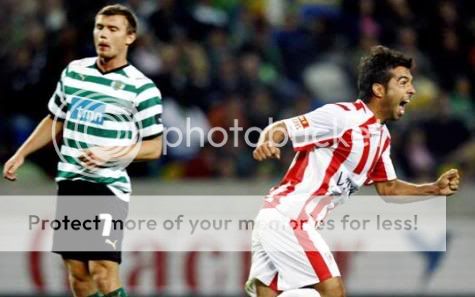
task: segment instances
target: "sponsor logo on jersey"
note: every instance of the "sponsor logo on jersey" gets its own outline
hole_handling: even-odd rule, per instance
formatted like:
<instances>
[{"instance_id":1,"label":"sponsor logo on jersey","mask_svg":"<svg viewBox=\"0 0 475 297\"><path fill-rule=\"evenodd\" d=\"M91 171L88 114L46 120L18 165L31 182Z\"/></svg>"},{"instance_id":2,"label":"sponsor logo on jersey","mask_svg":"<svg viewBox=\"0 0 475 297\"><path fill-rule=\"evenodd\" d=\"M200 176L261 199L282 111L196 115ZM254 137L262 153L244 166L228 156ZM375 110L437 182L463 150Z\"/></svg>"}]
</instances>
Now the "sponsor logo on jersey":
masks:
<instances>
[{"instance_id":1,"label":"sponsor logo on jersey","mask_svg":"<svg viewBox=\"0 0 475 297\"><path fill-rule=\"evenodd\" d=\"M73 97L71 103L71 118L85 123L91 123L99 125L102 125L104 121L105 104L104 103L82 98L78 97Z\"/></svg>"},{"instance_id":2,"label":"sponsor logo on jersey","mask_svg":"<svg viewBox=\"0 0 475 297\"><path fill-rule=\"evenodd\" d=\"M309 123L306 117L304 116L299 116L298 119L301 124L303 128L307 128L309 127Z\"/></svg>"},{"instance_id":3,"label":"sponsor logo on jersey","mask_svg":"<svg viewBox=\"0 0 475 297\"><path fill-rule=\"evenodd\" d=\"M309 123L306 117L304 116L300 116L292 119L292 121L296 129L304 129L309 127Z\"/></svg>"}]
</instances>

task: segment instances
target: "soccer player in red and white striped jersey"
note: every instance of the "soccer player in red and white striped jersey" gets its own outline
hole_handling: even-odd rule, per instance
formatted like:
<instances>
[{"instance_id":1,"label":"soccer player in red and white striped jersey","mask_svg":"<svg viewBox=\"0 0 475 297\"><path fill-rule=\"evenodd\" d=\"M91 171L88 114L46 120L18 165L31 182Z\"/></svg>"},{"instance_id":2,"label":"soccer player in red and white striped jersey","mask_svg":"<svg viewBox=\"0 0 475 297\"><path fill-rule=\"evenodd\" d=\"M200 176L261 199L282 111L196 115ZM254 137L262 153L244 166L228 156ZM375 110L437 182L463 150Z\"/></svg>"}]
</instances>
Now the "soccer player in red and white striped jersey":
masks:
<instances>
[{"instance_id":1,"label":"soccer player in red and white striped jersey","mask_svg":"<svg viewBox=\"0 0 475 297\"><path fill-rule=\"evenodd\" d=\"M362 186L374 184L379 195L452 195L457 191L459 183L458 170L452 169L441 175L437 181L425 184L414 184L402 181L397 178L390 156L391 138L385 122L401 119L405 112L405 108L415 93L411 75L412 60L401 53L382 46L373 47L370 54L361 60L358 84L361 99L351 103L345 102L325 105L309 113L274 123L265 129L253 154L254 158L259 161L271 158L280 158L280 144L289 137L292 142L296 155L289 169L280 183L271 189L265 200L264 208L257 215L256 226L278 221L284 224L294 221L301 222L318 222L324 219L328 211L342 203ZM314 288L311 296L344 296L345 292L338 268L328 246L317 231L300 228L283 231L256 228L253 233L252 245L253 255L250 277L246 289L251 296L267 297L277 296L280 291Z\"/></svg>"}]
</instances>

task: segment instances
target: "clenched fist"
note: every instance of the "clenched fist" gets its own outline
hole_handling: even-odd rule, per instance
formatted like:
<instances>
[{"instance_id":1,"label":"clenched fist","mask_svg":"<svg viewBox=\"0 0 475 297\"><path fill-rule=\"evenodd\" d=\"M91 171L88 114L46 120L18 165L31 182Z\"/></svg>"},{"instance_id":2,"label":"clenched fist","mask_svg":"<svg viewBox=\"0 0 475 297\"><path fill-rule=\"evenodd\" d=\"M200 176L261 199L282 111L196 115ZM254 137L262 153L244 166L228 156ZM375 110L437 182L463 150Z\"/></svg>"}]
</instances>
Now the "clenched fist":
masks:
<instances>
[{"instance_id":1,"label":"clenched fist","mask_svg":"<svg viewBox=\"0 0 475 297\"><path fill-rule=\"evenodd\" d=\"M442 195L449 196L454 194L458 189L460 181L460 177L457 169L450 169L441 175L438 179L435 184L438 186L439 190L439 194Z\"/></svg>"},{"instance_id":2,"label":"clenched fist","mask_svg":"<svg viewBox=\"0 0 475 297\"><path fill-rule=\"evenodd\" d=\"M280 148L274 143L270 141L265 141L257 146L255 150L253 152L253 156L255 160L261 161L272 158L280 159Z\"/></svg>"}]
</instances>

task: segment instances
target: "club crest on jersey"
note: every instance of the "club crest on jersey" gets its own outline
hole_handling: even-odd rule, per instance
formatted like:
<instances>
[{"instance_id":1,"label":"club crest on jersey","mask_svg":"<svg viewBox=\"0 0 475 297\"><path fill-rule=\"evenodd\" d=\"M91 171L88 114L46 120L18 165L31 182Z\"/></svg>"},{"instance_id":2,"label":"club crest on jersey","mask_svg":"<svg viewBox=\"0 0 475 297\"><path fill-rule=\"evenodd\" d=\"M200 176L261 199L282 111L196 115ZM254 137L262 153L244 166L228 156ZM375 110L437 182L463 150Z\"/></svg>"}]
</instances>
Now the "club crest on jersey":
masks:
<instances>
[{"instance_id":1,"label":"club crest on jersey","mask_svg":"<svg viewBox=\"0 0 475 297\"><path fill-rule=\"evenodd\" d=\"M125 86L125 84L123 82L119 81L115 80L117 81L112 81L111 86L114 90L122 90Z\"/></svg>"},{"instance_id":2,"label":"club crest on jersey","mask_svg":"<svg viewBox=\"0 0 475 297\"><path fill-rule=\"evenodd\" d=\"M73 97L71 103L71 119L77 120L81 122L87 123L91 123L99 125L102 125L104 121L105 105L104 103L82 98L78 97Z\"/></svg>"}]
</instances>

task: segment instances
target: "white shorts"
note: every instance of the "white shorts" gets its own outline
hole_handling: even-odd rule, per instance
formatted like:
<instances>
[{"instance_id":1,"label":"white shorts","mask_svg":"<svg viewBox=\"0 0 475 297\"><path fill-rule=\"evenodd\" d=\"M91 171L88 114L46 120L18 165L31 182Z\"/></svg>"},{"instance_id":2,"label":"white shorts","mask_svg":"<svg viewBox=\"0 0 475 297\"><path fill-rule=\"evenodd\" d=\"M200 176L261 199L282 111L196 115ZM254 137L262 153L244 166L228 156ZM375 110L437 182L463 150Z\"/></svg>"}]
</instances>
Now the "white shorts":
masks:
<instances>
[{"instance_id":1,"label":"white shorts","mask_svg":"<svg viewBox=\"0 0 475 297\"><path fill-rule=\"evenodd\" d=\"M291 220L273 208L265 208L260 210L255 221L255 227L252 234L252 263L249 278L246 284L246 292L251 296L256 296L255 279L277 291L282 291L310 286L330 278L340 276L339 270L330 249L315 227L315 222L311 219Z\"/></svg>"}]
</instances>

